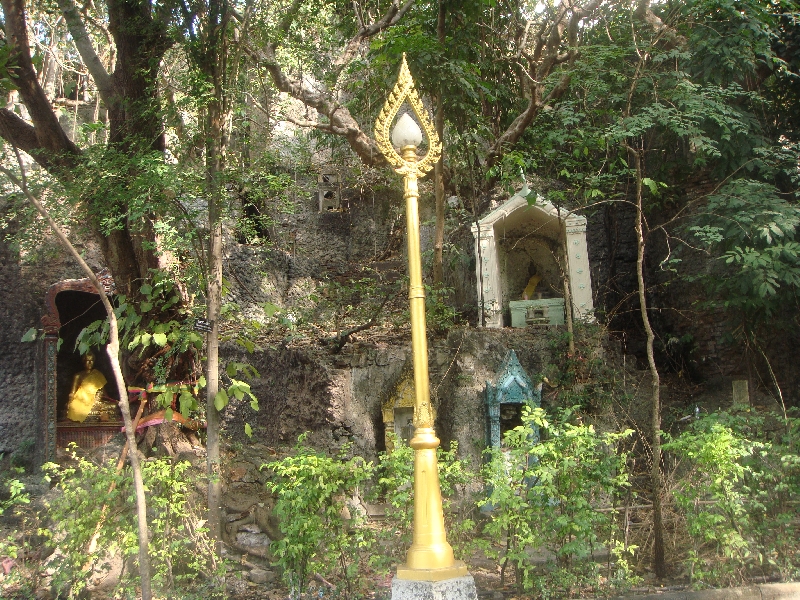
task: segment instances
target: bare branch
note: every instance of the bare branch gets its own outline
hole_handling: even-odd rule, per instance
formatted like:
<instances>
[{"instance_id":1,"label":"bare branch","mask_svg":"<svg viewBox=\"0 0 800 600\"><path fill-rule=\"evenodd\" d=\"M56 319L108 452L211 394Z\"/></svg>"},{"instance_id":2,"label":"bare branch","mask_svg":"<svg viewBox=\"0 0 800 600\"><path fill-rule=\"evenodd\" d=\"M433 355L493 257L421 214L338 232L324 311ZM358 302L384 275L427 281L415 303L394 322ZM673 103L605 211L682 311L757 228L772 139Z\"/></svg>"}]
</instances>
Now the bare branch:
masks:
<instances>
[{"instance_id":1,"label":"bare branch","mask_svg":"<svg viewBox=\"0 0 800 600\"><path fill-rule=\"evenodd\" d=\"M331 125L314 121L302 119L298 119L288 116L284 116L282 120L304 128L313 128L318 130L336 134L343 135L347 132L343 130L338 130Z\"/></svg>"}]
</instances>

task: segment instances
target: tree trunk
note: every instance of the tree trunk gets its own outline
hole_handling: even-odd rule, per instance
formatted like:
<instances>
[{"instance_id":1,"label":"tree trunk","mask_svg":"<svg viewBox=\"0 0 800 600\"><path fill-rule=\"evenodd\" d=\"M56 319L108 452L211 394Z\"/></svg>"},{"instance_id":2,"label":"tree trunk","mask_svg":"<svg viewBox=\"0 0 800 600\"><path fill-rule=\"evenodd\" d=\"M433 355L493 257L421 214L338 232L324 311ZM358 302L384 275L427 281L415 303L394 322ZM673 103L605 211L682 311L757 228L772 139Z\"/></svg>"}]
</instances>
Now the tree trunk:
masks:
<instances>
[{"instance_id":1,"label":"tree trunk","mask_svg":"<svg viewBox=\"0 0 800 600\"><path fill-rule=\"evenodd\" d=\"M661 445L660 428L661 422L660 377L654 356L654 342L655 336L648 315L644 274L644 265L645 245L642 178L642 157L639 151L629 147L635 161L636 177L637 216L635 229L637 237L637 277L641 316L646 335L646 351L652 382L651 441L652 456L651 475L651 488L653 509L654 537L652 562L654 571L658 578L663 579L666 575L662 510L663 480L661 468Z\"/></svg>"},{"instance_id":2,"label":"tree trunk","mask_svg":"<svg viewBox=\"0 0 800 600\"><path fill-rule=\"evenodd\" d=\"M209 223L210 233L207 314L212 327L208 337L207 360L207 419L208 519L209 533L219 546L221 539L221 479L220 456L220 413L215 403L219 388L219 323L221 311L222 271L222 230L221 207L224 190L222 183L226 161L229 92L226 88L227 41L225 31L229 17L227 3L223 0L211 0L208 4L208 10L203 53L197 57L200 67L213 86L214 94L207 106L206 135L206 180L209 202Z\"/></svg>"},{"instance_id":3,"label":"tree trunk","mask_svg":"<svg viewBox=\"0 0 800 600\"><path fill-rule=\"evenodd\" d=\"M216 396L219 390L219 323L221 304L222 270L222 226L215 189L209 195L209 222L211 231L209 252L210 260L210 271L208 275L208 318L211 324L211 330L208 336L207 361L207 459L208 483L208 523L210 536L218 542L221 538L221 480L220 457L220 414L215 405Z\"/></svg>"},{"instance_id":4,"label":"tree trunk","mask_svg":"<svg viewBox=\"0 0 800 600\"><path fill-rule=\"evenodd\" d=\"M444 184L443 174L444 148L434 168L435 203L436 217L433 269L433 284L443 284L443 254L445 215ZM441 86L436 99L435 126L439 139L443 141L444 115ZM437 35L439 43L442 49L445 44L445 22L446 12L444 4L445 0L439 0L439 6L437 24Z\"/></svg>"}]
</instances>

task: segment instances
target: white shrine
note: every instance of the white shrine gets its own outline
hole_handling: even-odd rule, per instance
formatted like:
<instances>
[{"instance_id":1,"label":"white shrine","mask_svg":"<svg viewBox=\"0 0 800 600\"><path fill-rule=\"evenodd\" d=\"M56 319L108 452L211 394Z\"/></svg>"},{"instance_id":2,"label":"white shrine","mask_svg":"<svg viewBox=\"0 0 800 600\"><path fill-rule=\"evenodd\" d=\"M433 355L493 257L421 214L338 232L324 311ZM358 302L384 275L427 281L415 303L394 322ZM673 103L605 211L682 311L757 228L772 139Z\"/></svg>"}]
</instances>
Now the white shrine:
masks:
<instances>
[{"instance_id":1,"label":"white shrine","mask_svg":"<svg viewBox=\"0 0 800 600\"><path fill-rule=\"evenodd\" d=\"M498 328L507 325L521 328L534 323L555 325L564 323L564 273L570 286L573 319L594 321L591 279L586 236L586 218L563 208L559 209L539 197L534 205L518 193L472 226L475 247L478 302L484 313L485 327ZM564 239L568 255L564 258Z\"/></svg>"}]
</instances>

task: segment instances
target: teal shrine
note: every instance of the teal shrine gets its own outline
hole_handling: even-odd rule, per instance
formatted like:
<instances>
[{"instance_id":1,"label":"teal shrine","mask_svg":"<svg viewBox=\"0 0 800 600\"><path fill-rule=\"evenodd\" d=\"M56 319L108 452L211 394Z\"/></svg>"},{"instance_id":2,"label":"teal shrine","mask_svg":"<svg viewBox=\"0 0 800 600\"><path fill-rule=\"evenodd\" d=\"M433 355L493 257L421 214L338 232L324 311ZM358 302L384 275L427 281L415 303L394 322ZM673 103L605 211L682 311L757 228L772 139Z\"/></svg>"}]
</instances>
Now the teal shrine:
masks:
<instances>
[{"instance_id":1,"label":"teal shrine","mask_svg":"<svg viewBox=\"0 0 800 600\"><path fill-rule=\"evenodd\" d=\"M499 449L501 447L502 435L507 431L522 424L521 416L523 406L536 407L541 406L541 383L535 386L521 365L513 348L508 353L501 366L495 384L487 381L485 391L485 400L487 412L487 440L490 447ZM535 435L538 441L538 430Z\"/></svg>"}]
</instances>

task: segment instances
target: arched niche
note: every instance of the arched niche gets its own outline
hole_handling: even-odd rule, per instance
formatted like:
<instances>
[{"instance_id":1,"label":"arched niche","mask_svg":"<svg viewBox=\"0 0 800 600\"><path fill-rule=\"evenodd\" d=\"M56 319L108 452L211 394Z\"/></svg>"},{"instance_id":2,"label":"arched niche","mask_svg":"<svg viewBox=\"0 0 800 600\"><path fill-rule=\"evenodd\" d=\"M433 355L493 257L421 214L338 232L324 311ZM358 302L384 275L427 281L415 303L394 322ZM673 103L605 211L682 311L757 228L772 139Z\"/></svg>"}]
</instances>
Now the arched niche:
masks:
<instances>
[{"instance_id":1,"label":"arched niche","mask_svg":"<svg viewBox=\"0 0 800 600\"><path fill-rule=\"evenodd\" d=\"M487 446L500 449L503 434L518 425L522 425L521 414L523 406L536 407L541 406L541 384L534 386L530 378L522 367L513 348L508 353L498 372L494 385L487 380L485 390L485 401L487 413ZM538 430L536 435L538 439Z\"/></svg>"},{"instance_id":2,"label":"arched niche","mask_svg":"<svg viewBox=\"0 0 800 600\"><path fill-rule=\"evenodd\" d=\"M415 397L414 377L412 372L408 371L401 379L394 392L382 403L382 412L385 436L385 445L387 452L391 452L394 446L389 434L393 433L399 439L403 439L407 444L413 435L414 429L413 424ZM433 419L436 420L436 408L432 406Z\"/></svg>"},{"instance_id":3,"label":"arched niche","mask_svg":"<svg viewBox=\"0 0 800 600\"><path fill-rule=\"evenodd\" d=\"M65 416L66 406L74 375L83 368L81 357L75 349L75 340L82 329L94 321L106 319L106 314L98 292L89 278L60 281L49 288L45 298L46 312L43 318L44 371L42 391L44 461L55 460L57 447L63 447L72 441L83 447L92 447L106 442L120 430L120 423L116 422L83 424L67 422ZM96 360L95 367L103 373L109 382L113 382L110 362L104 348L94 349ZM115 291L114 280L105 268L97 276L103 288L102 293L111 296ZM107 396L117 399L115 386L111 383L106 385Z\"/></svg>"},{"instance_id":4,"label":"arched niche","mask_svg":"<svg viewBox=\"0 0 800 600\"><path fill-rule=\"evenodd\" d=\"M520 302L527 283L534 271L541 279L536 291L548 296L541 305L550 305L551 317L556 309L554 305L563 306L563 279L558 261L565 265L571 292L573 317L577 319L592 320L594 311L586 234L586 218L563 209L559 209L540 198L531 206L524 197L516 195L471 226L475 242L476 267L478 302L482 305L486 327L502 327L509 324L504 315L510 312L510 302ZM564 261L564 239L568 250ZM551 318L551 324L560 322Z\"/></svg>"}]
</instances>

